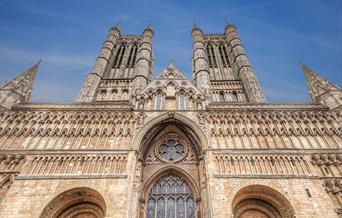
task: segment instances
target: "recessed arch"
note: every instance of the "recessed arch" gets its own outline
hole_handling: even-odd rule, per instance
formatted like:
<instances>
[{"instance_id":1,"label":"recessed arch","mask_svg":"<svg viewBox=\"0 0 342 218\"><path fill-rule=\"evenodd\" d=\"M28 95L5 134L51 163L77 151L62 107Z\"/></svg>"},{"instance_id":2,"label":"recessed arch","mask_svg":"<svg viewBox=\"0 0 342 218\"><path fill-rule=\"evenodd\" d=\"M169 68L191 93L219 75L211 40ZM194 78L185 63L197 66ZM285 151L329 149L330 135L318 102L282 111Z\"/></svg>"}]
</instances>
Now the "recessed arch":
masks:
<instances>
[{"instance_id":1,"label":"recessed arch","mask_svg":"<svg viewBox=\"0 0 342 218\"><path fill-rule=\"evenodd\" d=\"M139 160L136 166L141 173L141 178L137 178L137 182L141 183L139 206L139 217L144 218L149 217L150 208L155 208L157 200L163 202L162 205L169 205L167 199L179 203L177 199L189 200L189 204L185 203L185 206L189 206L189 211L194 211L194 214L189 214L190 218L196 215L196 217L201 217L203 204L202 197L202 191L205 178L203 151L208 145L208 141L200 127L192 120L179 113L173 112L168 112L162 114L148 122L144 126L138 133L133 141L133 149L137 151L139 156ZM178 183L186 184L184 190L192 191L182 194L178 192L172 193L172 190L177 190L178 188L171 189L166 188L167 191L163 197L164 200L160 200L158 194L150 190L160 190L154 185L167 184L171 187L176 187L174 181ZM182 215L188 215L186 209ZM160 209L155 209L157 214ZM174 207L175 212L178 207Z\"/></svg>"},{"instance_id":2,"label":"recessed arch","mask_svg":"<svg viewBox=\"0 0 342 218\"><path fill-rule=\"evenodd\" d=\"M65 218L63 217L76 218L84 217L91 218L104 218L106 213L106 206L104 198L95 190L87 187L79 187L70 189L63 192L58 195L50 201L41 213L40 218Z\"/></svg>"},{"instance_id":3,"label":"recessed arch","mask_svg":"<svg viewBox=\"0 0 342 218\"><path fill-rule=\"evenodd\" d=\"M198 188L194 179L191 175L184 170L175 166L167 166L157 171L146 183L142 190L142 195L141 197L145 200L152 187L158 179L159 178L164 176L170 173L177 175L184 179L190 187L192 192L194 193L194 197L198 198L199 196L199 188Z\"/></svg>"},{"instance_id":4,"label":"recessed arch","mask_svg":"<svg viewBox=\"0 0 342 218\"><path fill-rule=\"evenodd\" d=\"M165 113L158 116L147 123L145 125L138 133L133 140L132 146L134 150L138 150L139 151L143 150L144 142L143 144L143 139L149 132L153 131L153 127L154 128L156 129L159 125L161 125L169 123L174 123L182 125L185 128L193 134L197 139L197 141L198 149L201 153L205 147L206 148L209 146L207 137L206 137L204 133L201 129L195 122L188 118L183 115L176 112L168 112L170 113Z\"/></svg>"},{"instance_id":5,"label":"recessed arch","mask_svg":"<svg viewBox=\"0 0 342 218\"><path fill-rule=\"evenodd\" d=\"M143 188L141 199L144 203L142 206L141 211L140 217L155 217L155 215L151 216L151 212L159 217L173 217L177 214L192 218L197 217L196 214L199 214L200 209L199 196L199 189L196 184L193 178L185 171L177 167L173 166L168 166L160 170L151 177L147 182ZM163 209L158 208L161 202L165 208ZM185 205L180 211L178 205ZM161 214L158 213L162 210ZM166 211L166 214L163 212Z\"/></svg>"},{"instance_id":6,"label":"recessed arch","mask_svg":"<svg viewBox=\"0 0 342 218\"><path fill-rule=\"evenodd\" d=\"M289 218L293 218L295 213L293 208L288 200L281 193L274 189L270 187L262 185L249 185L240 189L235 195L232 202L232 209L234 217L241 218L248 217L253 215L262 217L279 218L277 217Z\"/></svg>"}]
</instances>

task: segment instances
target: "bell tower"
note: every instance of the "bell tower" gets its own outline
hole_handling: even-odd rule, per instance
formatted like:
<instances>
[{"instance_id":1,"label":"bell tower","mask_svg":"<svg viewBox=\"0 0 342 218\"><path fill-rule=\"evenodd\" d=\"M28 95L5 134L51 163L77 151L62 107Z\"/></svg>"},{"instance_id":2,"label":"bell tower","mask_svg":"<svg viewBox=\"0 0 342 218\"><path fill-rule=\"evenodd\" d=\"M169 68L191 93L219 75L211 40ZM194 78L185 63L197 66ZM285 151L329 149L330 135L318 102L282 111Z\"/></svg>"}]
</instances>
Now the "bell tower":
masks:
<instances>
[{"instance_id":1,"label":"bell tower","mask_svg":"<svg viewBox=\"0 0 342 218\"><path fill-rule=\"evenodd\" d=\"M250 64L234 25L226 23L225 29L223 34L203 34L202 30L195 26L194 26L192 31L193 47L193 55L192 59L193 65L193 81L197 86L201 90L208 86L211 93L212 102L238 102L261 103L266 102L263 92L258 82L255 74Z\"/></svg>"},{"instance_id":2,"label":"bell tower","mask_svg":"<svg viewBox=\"0 0 342 218\"><path fill-rule=\"evenodd\" d=\"M132 87L139 87L143 88L150 82L152 71L152 45L153 31L150 25L144 30L143 34L139 35L127 34L128 35L121 34L119 24L112 28L111 28L98 57L94 67L84 83L76 100L78 102L128 102L134 90Z\"/></svg>"}]
</instances>

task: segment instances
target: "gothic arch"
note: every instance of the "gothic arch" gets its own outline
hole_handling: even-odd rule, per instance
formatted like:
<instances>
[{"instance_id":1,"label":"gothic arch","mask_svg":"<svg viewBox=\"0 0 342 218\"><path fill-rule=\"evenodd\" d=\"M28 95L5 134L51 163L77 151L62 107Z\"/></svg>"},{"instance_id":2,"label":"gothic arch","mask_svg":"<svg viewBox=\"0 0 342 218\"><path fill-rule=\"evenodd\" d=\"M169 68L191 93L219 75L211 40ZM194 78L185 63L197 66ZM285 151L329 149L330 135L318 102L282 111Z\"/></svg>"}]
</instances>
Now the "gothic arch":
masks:
<instances>
[{"instance_id":1,"label":"gothic arch","mask_svg":"<svg viewBox=\"0 0 342 218\"><path fill-rule=\"evenodd\" d=\"M90 218L104 218L106 213L106 205L104 199L96 190L86 187L77 187L65 191L61 193L51 200L44 209L41 214L39 218L62 218L66 217L75 218L85 217Z\"/></svg>"},{"instance_id":2,"label":"gothic arch","mask_svg":"<svg viewBox=\"0 0 342 218\"><path fill-rule=\"evenodd\" d=\"M140 199L145 203L141 205L140 213L139 217L147 218L151 217L147 214L150 207L150 203L151 197L155 203L153 211L157 212L157 200L159 205L160 200L165 201L165 206L172 197L174 203L172 204L176 205L178 200L182 200L186 205L185 207L189 206L187 199L191 199L191 206L193 210L192 216L190 216L187 210L187 217L200 217L201 205L200 199L200 195L199 188L193 178L186 171L174 166L169 166L162 169L157 172L149 179L145 185L142 190L142 195ZM182 194L177 195L177 191L172 193L168 192L164 193L163 190L161 195L157 194L158 200L154 199L156 196L153 196L157 186L163 182L167 183L168 191L172 186L172 180L177 180L177 182L182 181L188 191L187 193L187 197L182 196ZM165 181L163 180L171 177L171 180ZM169 217L165 214L160 216L163 217ZM172 207L172 210L175 214L175 208ZM169 210L167 205L165 209ZM159 215L156 216L159 217Z\"/></svg>"},{"instance_id":3,"label":"gothic arch","mask_svg":"<svg viewBox=\"0 0 342 218\"><path fill-rule=\"evenodd\" d=\"M249 185L240 189L235 195L232 201L232 210L234 217L238 218L242 218L251 216L260 217L256 215L258 215L272 218L276 218L280 217L285 218L293 218L295 213L293 208L288 200L281 193L274 189L270 187L262 185Z\"/></svg>"},{"instance_id":4,"label":"gothic arch","mask_svg":"<svg viewBox=\"0 0 342 218\"><path fill-rule=\"evenodd\" d=\"M149 216L151 206L150 201L156 207L156 199L160 200L172 198L176 202L184 200L190 200L190 210L178 211L178 207L174 207L174 211L180 212L187 216L187 211L195 211L191 216L203 217L206 210L202 198L206 198L204 191L206 184L206 174L203 153L203 149L208 146L208 141L200 127L190 119L178 113L172 112L168 112L160 115L149 122L142 128L133 141L133 149L137 150L139 160L136 166L138 176L134 181L140 185L139 196L139 217L144 218ZM160 188L156 188L166 184L174 188L166 188L166 194L161 197L154 192ZM183 189L189 191L188 194L181 195L177 190L176 184L186 184ZM166 200L163 205L169 205ZM155 209L156 213L160 210Z\"/></svg>"},{"instance_id":5,"label":"gothic arch","mask_svg":"<svg viewBox=\"0 0 342 218\"><path fill-rule=\"evenodd\" d=\"M158 179L159 178L170 173L174 174L182 178L186 181L190 188L193 194L195 199L199 197L199 189L194 179L191 175L184 170L175 166L168 166L166 167L161 169L155 173L154 174L146 183L142 190L142 196L140 196L144 199L146 199L152 187Z\"/></svg>"},{"instance_id":6,"label":"gothic arch","mask_svg":"<svg viewBox=\"0 0 342 218\"><path fill-rule=\"evenodd\" d=\"M193 121L190 119L181 114L174 112L169 112L160 115L150 121L144 125L144 126L138 133L133 140L132 147L135 150L142 151L144 146L143 139L149 132L153 131L153 128L164 123L169 123L173 122L178 123L186 127L188 131L192 131L197 138L196 143L198 146L198 150L202 152L204 148L208 147L208 140L201 128Z\"/></svg>"}]
</instances>

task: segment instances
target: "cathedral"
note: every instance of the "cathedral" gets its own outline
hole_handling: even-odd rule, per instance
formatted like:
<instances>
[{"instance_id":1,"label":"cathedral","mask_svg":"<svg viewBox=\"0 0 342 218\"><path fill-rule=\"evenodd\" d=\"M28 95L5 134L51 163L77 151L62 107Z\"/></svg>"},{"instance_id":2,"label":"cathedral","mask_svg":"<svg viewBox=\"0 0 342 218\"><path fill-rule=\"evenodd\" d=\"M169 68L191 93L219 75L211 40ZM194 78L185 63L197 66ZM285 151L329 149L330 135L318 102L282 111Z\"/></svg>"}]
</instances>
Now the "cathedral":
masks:
<instances>
[{"instance_id":1,"label":"cathedral","mask_svg":"<svg viewBox=\"0 0 342 218\"><path fill-rule=\"evenodd\" d=\"M227 23L220 34L208 34L194 23L191 31L192 41L192 77L189 81L172 60L156 77L152 77L154 60L152 47L154 35L153 28L149 24L140 35L123 34L118 24L110 29L92 69L86 78L74 103L40 103L30 102L35 76L39 67L39 62L23 73L0 87L0 217L7 218L211 218L336 218L342 215L342 89L303 64L302 67L312 102L300 104L278 104L267 102L253 68L250 64L235 25Z\"/></svg>"}]
</instances>

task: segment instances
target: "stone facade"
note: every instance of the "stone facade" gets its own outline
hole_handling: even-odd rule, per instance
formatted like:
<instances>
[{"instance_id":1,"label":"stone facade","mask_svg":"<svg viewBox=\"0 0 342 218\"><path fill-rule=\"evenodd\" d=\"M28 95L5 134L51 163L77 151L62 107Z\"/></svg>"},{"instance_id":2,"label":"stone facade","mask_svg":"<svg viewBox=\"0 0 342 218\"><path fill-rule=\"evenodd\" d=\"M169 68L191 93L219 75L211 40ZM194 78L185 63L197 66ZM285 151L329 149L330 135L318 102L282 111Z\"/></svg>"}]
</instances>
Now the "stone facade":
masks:
<instances>
[{"instance_id":1,"label":"stone facade","mask_svg":"<svg viewBox=\"0 0 342 218\"><path fill-rule=\"evenodd\" d=\"M151 79L153 64L152 45L153 31L150 25L140 35L122 35L118 25L111 29L93 69L87 77L75 102L71 104L29 103L33 82L38 64L0 89L0 217L205 217L339 217L342 213L342 138L341 89L303 65L313 103L307 104L274 104L266 102L263 92L249 63L234 25L228 23L223 34L206 34L195 24L192 31L193 44L192 71L192 83L178 70L173 61L155 78Z\"/></svg>"}]
</instances>

